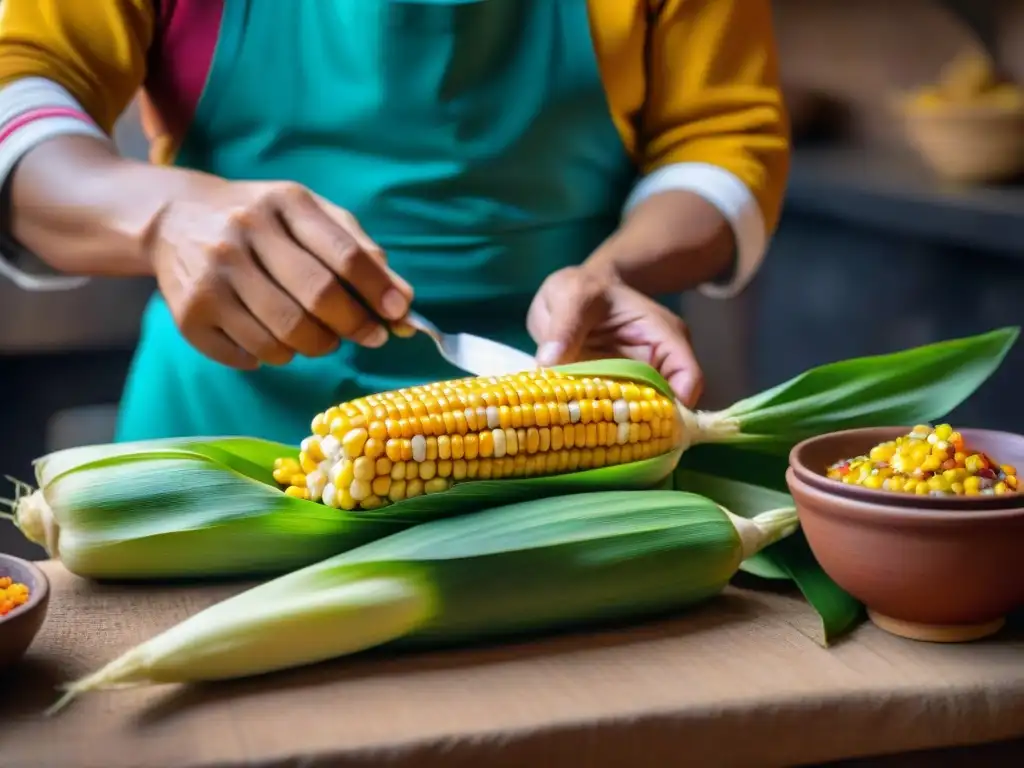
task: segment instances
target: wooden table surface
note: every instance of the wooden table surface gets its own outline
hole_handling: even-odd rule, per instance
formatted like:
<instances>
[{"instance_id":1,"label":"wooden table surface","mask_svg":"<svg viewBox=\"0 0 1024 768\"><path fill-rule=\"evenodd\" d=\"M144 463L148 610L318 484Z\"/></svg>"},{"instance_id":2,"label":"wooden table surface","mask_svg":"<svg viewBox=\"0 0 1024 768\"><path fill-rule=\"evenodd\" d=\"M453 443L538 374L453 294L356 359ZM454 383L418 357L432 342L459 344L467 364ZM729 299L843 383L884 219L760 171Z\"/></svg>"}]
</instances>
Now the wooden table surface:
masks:
<instances>
[{"instance_id":1,"label":"wooden table surface","mask_svg":"<svg viewBox=\"0 0 1024 768\"><path fill-rule=\"evenodd\" d=\"M948 646L917 643L890 636L867 624L830 649L820 647L817 617L799 598L775 593L732 588L715 601L675 619L631 627L465 650L394 655L370 654L273 676L196 689L168 686L97 693L84 697L53 719L42 718L41 711L55 700L55 687L90 670L242 586L147 588L92 584L69 575L58 563L45 563L54 590L48 620L24 662L0 679L0 764L5 768L194 768L272 766L591 766L689 765L738 767L796 765L1024 737L1024 632L1013 628L980 643Z\"/></svg>"}]
</instances>

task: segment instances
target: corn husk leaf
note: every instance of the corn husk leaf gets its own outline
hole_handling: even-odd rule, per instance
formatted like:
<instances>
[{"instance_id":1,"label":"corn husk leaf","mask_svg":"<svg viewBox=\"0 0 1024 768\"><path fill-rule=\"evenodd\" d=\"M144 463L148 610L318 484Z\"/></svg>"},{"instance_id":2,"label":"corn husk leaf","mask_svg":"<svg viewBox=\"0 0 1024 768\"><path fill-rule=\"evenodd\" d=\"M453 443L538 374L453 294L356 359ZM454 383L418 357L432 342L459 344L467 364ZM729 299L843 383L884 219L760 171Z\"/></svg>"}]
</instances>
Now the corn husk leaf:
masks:
<instances>
[{"instance_id":1,"label":"corn husk leaf","mask_svg":"<svg viewBox=\"0 0 1024 768\"><path fill-rule=\"evenodd\" d=\"M840 587L821 569L810 550L801 530L786 538L743 561L739 570L763 579L792 581L819 616L822 628L822 643L828 646L854 628L864 619L864 609L860 602ZM750 518L769 510L782 508L794 504L790 494L751 484L684 469L677 469L673 477L676 489L708 497L736 514Z\"/></svg>"},{"instance_id":2,"label":"corn husk leaf","mask_svg":"<svg viewBox=\"0 0 1024 768\"><path fill-rule=\"evenodd\" d=\"M665 614L711 598L726 586L744 557L793 532L798 524L792 507L764 513L755 523L727 514L713 501L691 493L646 491L592 493L532 501L427 523L271 581L211 607L128 652L102 670L71 686L71 696L98 688L136 683L205 681L255 675L330 659L384 644L416 646L474 642Z\"/></svg>"},{"instance_id":3,"label":"corn husk leaf","mask_svg":"<svg viewBox=\"0 0 1024 768\"><path fill-rule=\"evenodd\" d=\"M939 342L890 354L851 359L816 367L788 381L736 403L721 413L722 418L736 418L740 424L740 435L731 440L747 449L784 456L795 443L808 437L855 427L903 425L929 421L946 415L969 397L996 371L1019 336L1020 328L1010 327L975 336Z\"/></svg>"}]
</instances>

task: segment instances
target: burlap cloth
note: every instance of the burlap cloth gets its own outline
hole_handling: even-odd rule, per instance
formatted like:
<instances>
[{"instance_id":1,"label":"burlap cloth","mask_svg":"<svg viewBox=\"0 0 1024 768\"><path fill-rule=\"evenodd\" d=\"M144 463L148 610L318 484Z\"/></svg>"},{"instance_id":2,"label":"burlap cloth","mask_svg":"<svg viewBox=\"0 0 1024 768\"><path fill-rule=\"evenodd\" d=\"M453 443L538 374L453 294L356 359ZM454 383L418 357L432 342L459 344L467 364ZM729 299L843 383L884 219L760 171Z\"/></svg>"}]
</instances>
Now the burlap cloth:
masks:
<instances>
[{"instance_id":1,"label":"burlap cloth","mask_svg":"<svg viewBox=\"0 0 1024 768\"><path fill-rule=\"evenodd\" d=\"M43 719L39 712L54 700L54 686L90 670L241 586L149 588L92 585L71 576L58 564L46 563L53 590L49 619L24 662L0 679L0 764L4 768L211 768L215 766L458 766L462 768L567 766L786 766L1024 736L1024 632L1016 628L977 644L942 646L900 640L866 625L828 651L814 641L820 631L815 614L800 600L789 595L737 589L679 619L642 626L474 649L389 656L379 653L259 679L189 691L175 687L112 691L87 696L53 719Z\"/></svg>"}]
</instances>

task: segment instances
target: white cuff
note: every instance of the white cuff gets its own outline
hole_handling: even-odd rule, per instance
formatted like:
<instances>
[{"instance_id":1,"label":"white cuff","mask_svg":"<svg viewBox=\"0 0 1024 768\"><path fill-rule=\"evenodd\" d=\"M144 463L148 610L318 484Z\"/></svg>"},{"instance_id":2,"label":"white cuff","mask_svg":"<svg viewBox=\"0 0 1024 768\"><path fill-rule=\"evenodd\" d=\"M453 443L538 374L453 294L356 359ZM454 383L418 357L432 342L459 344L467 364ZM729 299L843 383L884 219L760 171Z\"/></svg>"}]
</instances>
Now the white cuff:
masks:
<instances>
[{"instance_id":1,"label":"white cuff","mask_svg":"<svg viewBox=\"0 0 1024 768\"><path fill-rule=\"evenodd\" d=\"M732 227L736 244L735 270L726 283L705 283L697 288L702 294L715 298L730 298L740 293L755 276L764 258L768 239L764 218L756 199L745 183L731 172L713 164L685 162L672 164L661 167L641 179L631 193L624 207L625 213L644 200L658 193L675 190L690 191L702 197L717 208Z\"/></svg>"},{"instance_id":2,"label":"white cuff","mask_svg":"<svg viewBox=\"0 0 1024 768\"><path fill-rule=\"evenodd\" d=\"M60 85L45 78L31 77L13 82L0 90L0 186L6 184L9 174L25 154L39 144L54 137L66 135L85 135L109 142L109 139L68 91ZM41 273L25 271L16 264L13 256L0 253L0 274L24 290L39 291L66 290L76 288L88 282L88 278L47 273L43 265L39 265Z\"/></svg>"}]
</instances>

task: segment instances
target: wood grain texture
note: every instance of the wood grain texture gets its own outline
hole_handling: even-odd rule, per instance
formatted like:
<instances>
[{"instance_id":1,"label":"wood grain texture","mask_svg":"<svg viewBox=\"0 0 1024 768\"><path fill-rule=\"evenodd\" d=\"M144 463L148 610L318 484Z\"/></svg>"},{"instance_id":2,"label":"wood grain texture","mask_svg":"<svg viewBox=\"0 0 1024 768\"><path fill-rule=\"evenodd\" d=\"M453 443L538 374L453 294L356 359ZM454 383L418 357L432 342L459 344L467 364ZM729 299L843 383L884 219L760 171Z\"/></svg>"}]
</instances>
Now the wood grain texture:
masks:
<instances>
[{"instance_id":1,"label":"wood grain texture","mask_svg":"<svg viewBox=\"0 0 1024 768\"><path fill-rule=\"evenodd\" d=\"M0 681L0 763L6 768L207 768L227 766L555 766L701 765L730 767L793 765L1024 736L1024 635L1018 627L982 644L943 647L900 640L866 625L829 651L819 647L817 619L802 601L786 594L735 589L702 608L675 619L586 635L568 635L468 650L397 655L377 653L265 678L188 691L173 687L105 692L85 697L54 719L45 721L38 713L54 700L54 686L97 667L133 645L242 587L238 586L155 588L96 586L71 576L57 563L44 564L54 589L49 620L23 666Z\"/></svg>"}]
</instances>

